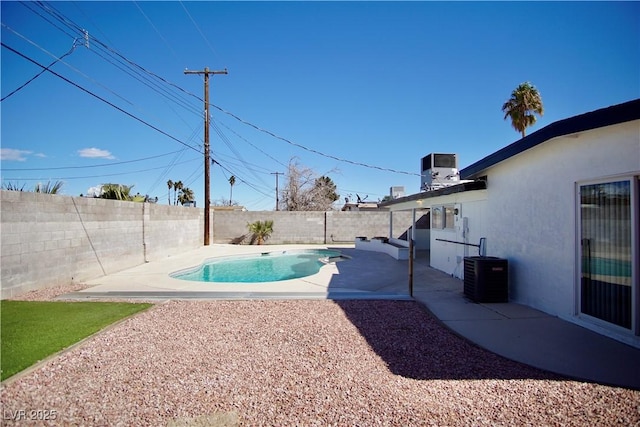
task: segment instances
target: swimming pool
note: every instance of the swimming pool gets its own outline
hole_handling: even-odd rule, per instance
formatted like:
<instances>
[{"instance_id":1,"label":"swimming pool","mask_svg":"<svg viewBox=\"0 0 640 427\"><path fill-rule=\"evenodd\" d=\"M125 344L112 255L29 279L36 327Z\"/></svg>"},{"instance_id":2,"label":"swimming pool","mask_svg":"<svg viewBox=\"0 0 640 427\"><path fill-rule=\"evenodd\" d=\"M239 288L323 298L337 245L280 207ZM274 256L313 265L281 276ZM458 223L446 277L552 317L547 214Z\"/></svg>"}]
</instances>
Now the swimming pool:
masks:
<instances>
[{"instance_id":1,"label":"swimming pool","mask_svg":"<svg viewBox=\"0 0 640 427\"><path fill-rule=\"evenodd\" d=\"M328 249L313 249L311 250L301 250L270 252L255 255L226 257L206 260L201 266L172 273L171 277L182 280L209 282L219 282L226 283L231 282L250 283L280 281L304 277L317 273L325 263L346 258L339 251Z\"/></svg>"}]
</instances>

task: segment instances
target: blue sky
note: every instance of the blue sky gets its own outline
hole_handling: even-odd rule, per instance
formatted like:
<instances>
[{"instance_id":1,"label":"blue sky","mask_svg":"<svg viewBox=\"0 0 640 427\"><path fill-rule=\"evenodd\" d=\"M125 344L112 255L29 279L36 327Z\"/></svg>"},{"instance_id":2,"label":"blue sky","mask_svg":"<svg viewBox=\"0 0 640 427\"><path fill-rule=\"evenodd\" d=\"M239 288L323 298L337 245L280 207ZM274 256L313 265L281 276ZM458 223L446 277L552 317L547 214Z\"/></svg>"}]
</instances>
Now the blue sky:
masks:
<instances>
[{"instance_id":1,"label":"blue sky","mask_svg":"<svg viewBox=\"0 0 640 427\"><path fill-rule=\"evenodd\" d=\"M32 188L37 182L64 180L63 194L86 194L89 188L110 182L134 185L134 191L167 201L167 180L181 180L195 192L198 205L203 205L203 77L183 74L183 70L228 69L229 74L211 77L212 118L211 141L212 157L219 163L212 166L211 201L230 198L229 176L237 176L232 199L252 210L272 210L275 206L275 172L286 172L290 158L337 183L341 203L347 196L379 200L389 193L390 186L404 186L407 195L420 191L420 158L432 152L457 153L461 169L520 138L500 109L516 85L529 80L541 93L546 111L529 133L555 121L640 97L640 4L635 2L492 2L55 2L46 4L1 2L2 36L1 69L2 181ZM68 81L46 72L15 93L10 94L43 69L8 48L46 66L68 53L50 68ZM83 29L88 32L88 48L84 43Z\"/></svg>"}]
</instances>

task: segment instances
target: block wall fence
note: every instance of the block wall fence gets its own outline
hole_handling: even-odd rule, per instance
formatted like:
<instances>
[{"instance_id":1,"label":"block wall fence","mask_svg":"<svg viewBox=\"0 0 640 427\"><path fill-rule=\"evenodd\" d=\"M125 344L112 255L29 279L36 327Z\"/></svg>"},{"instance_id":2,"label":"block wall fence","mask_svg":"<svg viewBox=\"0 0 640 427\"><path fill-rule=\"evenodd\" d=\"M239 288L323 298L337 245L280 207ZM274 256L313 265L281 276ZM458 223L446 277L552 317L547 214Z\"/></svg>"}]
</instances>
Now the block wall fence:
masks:
<instances>
[{"instance_id":1,"label":"block wall fence","mask_svg":"<svg viewBox=\"0 0 640 427\"><path fill-rule=\"evenodd\" d=\"M200 208L195 208L23 192L0 190L0 298L7 298L19 295L31 290L81 282L201 247L203 243L204 211ZM211 243L232 243L248 233L247 224L255 221L274 220L274 232L266 244L308 243L321 244L353 242L356 236L389 236L389 212L340 212L212 211L211 216ZM400 237L412 224L411 212L393 213L393 237Z\"/></svg>"}]
</instances>

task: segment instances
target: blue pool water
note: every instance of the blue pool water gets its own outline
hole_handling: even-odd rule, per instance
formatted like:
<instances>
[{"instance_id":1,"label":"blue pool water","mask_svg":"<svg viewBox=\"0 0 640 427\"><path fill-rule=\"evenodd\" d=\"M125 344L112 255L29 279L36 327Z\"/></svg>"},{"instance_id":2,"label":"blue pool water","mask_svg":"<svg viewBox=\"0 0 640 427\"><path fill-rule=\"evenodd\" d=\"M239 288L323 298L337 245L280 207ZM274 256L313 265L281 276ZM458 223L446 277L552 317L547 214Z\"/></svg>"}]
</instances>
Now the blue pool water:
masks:
<instances>
[{"instance_id":1,"label":"blue pool water","mask_svg":"<svg viewBox=\"0 0 640 427\"><path fill-rule=\"evenodd\" d=\"M631 277L632 273L632 266L631 261L626 260L595 257L583 257L582 266L583 273L587 273L623 277Z\"/></svg>"},{"instance_id":2,"label":"blue pool water","mask_svg":"<svg viewBox=\"0 0 640 427\"><path fill-rule=\"evenodd\" d=\"M238 282L245 283L278 281L298 278L307 276L317 273L323 264L320 259L341 256L339 251L327 249L319 249L317 250L307 250L263 253L259 255L227 257L207 261L198 267L192 269L171 274L173 278L184 280L208 282Z\"/></svg>"}]
</instances>

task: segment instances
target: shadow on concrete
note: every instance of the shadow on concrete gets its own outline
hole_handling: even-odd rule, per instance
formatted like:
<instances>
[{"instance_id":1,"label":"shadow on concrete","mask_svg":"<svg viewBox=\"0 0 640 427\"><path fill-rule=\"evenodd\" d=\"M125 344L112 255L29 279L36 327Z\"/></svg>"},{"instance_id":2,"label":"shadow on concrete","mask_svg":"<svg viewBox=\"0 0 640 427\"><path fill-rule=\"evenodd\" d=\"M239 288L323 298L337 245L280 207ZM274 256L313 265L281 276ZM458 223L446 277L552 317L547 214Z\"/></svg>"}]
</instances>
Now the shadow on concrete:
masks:
<instances>
[{"instance_id":1,"label":"shadow on concrete","mask_svg":"<svg viewBox=\"0 0 640 427\"><path fill-rule=\"evenodd\" d=\"M339 273L332 277L327 290L329 299L340 299L345 290L350 290L354 293L360 292L365 293L376 293L381 295L403 297L407 299L409 295L409 290L407 277L408 267L408 261L398 261L386 254L382 253L358 250L353 248L335 247L329 249L337 250L351 259L335 263Z\"/></svg>"},{"instance_id":2,"label":"shadow on concrete","mask_svg":"<svg viewBox=\"0 0 640 427\"><path fill-rule=\"evenodd\" d=\"M329 286L329 298L333 298L351 322L393 373L407 378L427 380L531 379L547 379L560 380L564 377L509 360L479 347L451 331L445 326L419 302L406 298L408 294L408 261L398 261L385 254L341 249L344 254L352 256L352 260L336 263L339 272ZM397 293L398 299L341 299L339 290L347 283L362 290L382 292L386 295ZM414 266L416 270L431 269L423 259L422 264Z\"/></svg>"},{"instance_id":3,"label":"shadow on concrete","mask_svg":"<svg viewBox=\"0 0 640 427\"><path fill-rule=\"evenodd\" d=\"M429 379L434 380L522 379L550 379L559 380L564 378L556 375L509 360L478 347L448 330L422 306L414 301L364 300L337 300L336 302L371 347L386 364L391 372L404 377L421 380Z\"/></svg>"}]
</instances>

